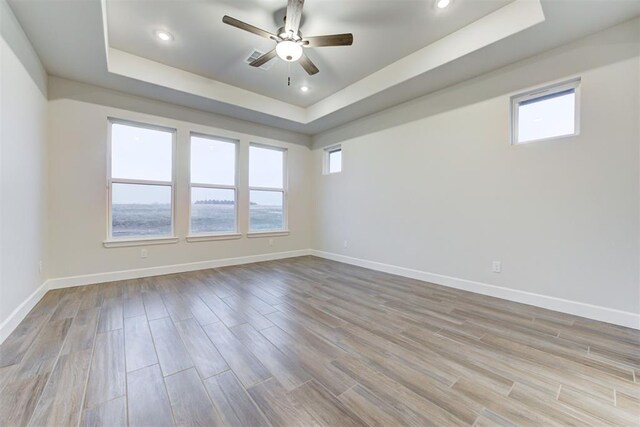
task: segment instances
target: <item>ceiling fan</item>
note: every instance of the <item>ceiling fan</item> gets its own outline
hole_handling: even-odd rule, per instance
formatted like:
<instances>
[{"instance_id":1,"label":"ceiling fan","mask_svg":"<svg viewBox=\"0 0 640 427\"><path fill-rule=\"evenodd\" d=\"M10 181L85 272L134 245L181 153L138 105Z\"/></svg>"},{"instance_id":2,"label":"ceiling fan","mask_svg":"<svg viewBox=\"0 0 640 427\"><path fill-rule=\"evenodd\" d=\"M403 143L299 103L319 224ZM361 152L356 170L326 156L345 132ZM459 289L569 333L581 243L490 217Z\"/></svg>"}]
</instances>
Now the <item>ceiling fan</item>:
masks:
<instances>
[{"instance_id":1,"label":"ceiling fan","mask_svg":"<svg viewBox=\"0 0 640 427\"><path fill-rule=\"evenodd\" d=\"M275 41L276 45L274 49L266 53L249 64L254 67L260 67L277 56L288 62L298 62L310 76L319 72L319 68L303 53L303 48L338 46L350 46L353 42L353 35L349 33L309 37L303 37L299 30L304 0L288 0L285 22L285 26L281 28L274 34L226 15L223 18L223 22L232 26Z\"/></svg>"}]
</instances>

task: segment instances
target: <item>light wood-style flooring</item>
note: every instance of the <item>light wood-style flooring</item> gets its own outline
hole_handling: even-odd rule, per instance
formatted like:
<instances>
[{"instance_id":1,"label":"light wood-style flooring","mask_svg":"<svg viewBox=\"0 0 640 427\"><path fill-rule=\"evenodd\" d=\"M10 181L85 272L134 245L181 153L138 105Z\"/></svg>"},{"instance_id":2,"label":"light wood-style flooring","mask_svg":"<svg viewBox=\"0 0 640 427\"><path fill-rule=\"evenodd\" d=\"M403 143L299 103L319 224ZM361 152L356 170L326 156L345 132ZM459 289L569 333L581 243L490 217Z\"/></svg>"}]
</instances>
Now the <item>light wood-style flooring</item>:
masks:
<instances>
[{"instance_id":1,"label":"light wood-style flooring","mask_svg":"<svg viewBox=\"0 0 640 427\"><path fill-rule=\"evenodd\" d=\"M526 425L638 425L640 421L640 332L529 306L504 301L312 257L300 258L50 291L0 348L0 426L136 425L141 426L186 425L271 426Z\"/></svg>"}]
</instances>

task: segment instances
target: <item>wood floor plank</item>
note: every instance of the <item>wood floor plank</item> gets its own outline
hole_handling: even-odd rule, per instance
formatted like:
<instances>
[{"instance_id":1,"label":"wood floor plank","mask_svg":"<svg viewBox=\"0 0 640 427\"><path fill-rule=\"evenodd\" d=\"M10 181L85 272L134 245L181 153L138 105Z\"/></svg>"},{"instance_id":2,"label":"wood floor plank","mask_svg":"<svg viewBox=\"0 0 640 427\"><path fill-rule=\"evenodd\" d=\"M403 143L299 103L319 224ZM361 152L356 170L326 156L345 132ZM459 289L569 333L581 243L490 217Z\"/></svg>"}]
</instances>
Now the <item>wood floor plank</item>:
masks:
<instances>
[{"instance_id":1,"label":"wood floor plank","mask_svg":"<svg viewBox=\"0 0 640 427\"><path fill-rule=\"evenodd\" d=\"M83 291L82 300L80 305L79 310L85 310L95 308L101 308L103 300L103 296L101 290L101 286L86 286Z\"/></svg>"},{"instance_id":2,"label":"wood floor plank","mask_svg":"<svg viewBox=\"0 0 640 427\"><path fill-rule=\"evenodd\" d=\"M48 380L49 373L45 373L32 376L18 378L6 385L0 394L0 425L13 426L21 426L26 425L31 417L44 388Z\"/></svg>"},{"instance_id":3,"label":"wood floor plank","mask_svg":"<svg viewBox=\"0 0 640 427\"><path fill-rule=\"evenodd\" d=\"M40 333L29 348L20 364L18 375L23 378L25 377L44 374L49 374L53 368L71 325L73 319L66 318L58 320L46 322Z\"/></svg>"},{"instance_id":4,"label":"wood floor plank","mask_svg":"<svg viewBox=\"0 0 640 427\"><path fill-rule=\"evenodd\" d=\"M268 304L250 292L251 288L246 285L242 288L247 289L247 292L240 293L237 295L227 297L227 298L222 299L226 302L231 299L234 306L247 305L251 307L255 310L262 315L268 314L277 311L272 305ZM278 299L278 303L280 302Z\"/></svg>"},{"instance_id":5,"label":"wood floor plank","mask_svg":"<svg viewBox=\"0 0 640 427\"><path fill-rule=\"evenodd\" d=\"M98 332L102 332L119 329L123 329L123 300L122 295L117 295L113 297L105 299L102 305L100 320L98 326Z\"/></svg>"},{"instance_id":6,"label":"wood floor plank","mask_svg":"<svg viewBox=\"0 0 640 427\"><path fill-rule=\"evenodd\" d=\"M245 387L248 387L256 383L263 381L271 376L268 370L262 364L231 332L222 322L206 325L204 329L208 337L214 344L225 360Z\"/></svg>"},{"instance_id":7,"label":"wood floor plank","mask_svg":"<svg viewBox=\"0 0 640 427\"><path fill-rule=\"evenodd\" d=\"M612 402L604 401L586 393L582 390L574 388L570 386L563 386L557 399L568 406L585 413L598 419L603 423L621 426L633 426L637 421L637 417L632 416L624 411L617 411Z\"/></svg>"},{"instance_id":8,"label":"wood floor plank","mask_svg":"<svg viewBox=\"0 0 640 427\"><path fill-rule=\"evenodd\" d=\"M93 408L101 404L125 395L125 366L124 339L122 329L117 329L97 334L95 342L94 352L90 370L85 399L85 408Z\"/></svg>"},{"instance_id":9,"label":"wood floor plank","mask_svg":"<svg viewBox=\"0 0 640 427\"><path fill-rule=\"evenodd\" d=\"M167 376L194 366L192 361L187 351L173 322L169 317L154 320L149 322L158 359L164 376Z\"/></svg>"},{"instance_id":10,"label":"wood floor plank","mask_svg":"<svg viewBox=\"0 0 640 427\"><path fill-rule=\"evenodd\" d=\"M149 366L127 374L127 396L129 425L134 426L152 426L157 427L174 425L173 417L170 403L160 367L156 365Z\"/></svg>"},{"instance_id":11,"label":"wood floor plank","mask_svg":"<svg viewBox=\"0 0 640 427\"><path fill-rule=\"evenodd\" d=\"M203 301L198 294L196 286L192 283L184 275L180 275L180 284L179 289L184 300L193 316L198 322L201 325L205 325L218 322L220 320L208 306Z\"/></svg>"},{"instance_id":12,"label":"wood floor plank","mask_svg":"<svg viewBox=\"0 0 640 427\"><path fill-rule=\"evenodd\" d=\"M260 331L265 337L284 353L295 357L306 372L337 396L344 392L356 384L354 380L346 374L338 369L330 363L334 360L339 357L340 353L334 353L334 348L309 332L303 333L299 331L293 336L289 335L278 327L273 327Z\"/></svg>"},{"instance_id":13,"label":"wood floor plank","mask_svg":"<svg viewBox=\"0 0 640 427\"><path fill-rule=\"evenodd\" d=\"M291 394L298 404L308 410L314 418L322 425L327 426L367 426L364 422L321 385L313 380L311 380L293 391Z\"/></svg>"},{"instance_id":14,"label":"wood floor plank","mask_svg":"<svg viewBox=\"0 0 640 427\"><path fill-rule=\"evenodd\" d=\"M476 420L473 427L518 427L508 420L497 415L486 409Z\"/></svg>"},{"instance_id":15,"label":"wood floor plank","mask_svg":"<svg viewBox=\"0 0 640 427\"><path fill-rule=\"evenodd\" d=\"M153 365L158 363L155 348L147 320L145 314L139 316L126 318L124 322L125 352L127 373L138 369Z\"/></svg>"},{"instance_id":16,"label":"wood floor plank","mask_svg":"<svg viewBox=\"0 0 640 427\"><path fill-rule=\"evenodd\" d=\"M460 379L453 387L454 390L460 393L482 405L494 413L518 425L540 425L550 423L550 420L543 414L538 413L532 409L520 404L514 400L507 400L501 395L468 380L464 379Z\"/></svg>"},{"instance_id":17,"label":"wood floor plank","mask_svg":"<svg viewBox=\"0 0 640 427\"><path fill-rule=\"evenodd\" d=\"M146 314L149 321L163 318L169 316L169 314L159 293L156 289L152 281L152 278L143 281L142 289L142 298Z\"/></svg>"},{"instance_id":18,"label":"wood floor plank","mask_svg":"<svg viewBox=\"0 0 640 427\"><path fill-rule=\"evenodd\" d=\"M195 369L189 369L166 377L165 380L169 397L177 425L182 426L219 426L223 425L222 419L213 405L198 374Z\"/></svg>"},{"instance_id":19,"label":"wood floor plank","mask_svg":"<svg viewBox=\"0 0 640 427\"><path fill-rule=\"evenodd\" d=\"M165 306L170 316L174 322L177 322L188 319L193 318L193 314L192 314L188 304L174 286L170 277L163 277L157 280L161 283L159 287L161 290L160 294L163 300Z\"/></svg>"},{"instance_id":20,"label":"wood floor plank","mask_svg":"<svg viewBox=\"0 0 640 427\"><path fill-rule=\"evenodd\" d=\"M318 421L304 408L300 406L288 396L285 389L273 378L267 380L248 389L249 393L253 399L272 425L277 426L313 426L320 425Z\"/></svg>"},{"instance_id":21,"label":"wood floor plank","mask_svg":"<svg viewBox=\"0 0 640 427\"><path fill-rule=\"evenodd\" d=\"M382 426L405 425L410 421L406 419L388 403L357 383L356 385L338 396L339 400L350 410L368 425L373 426Z\"/></svg>"},{"instance_id":22,"label":"wood floor plank","mask_svg":"<svg viewBox=\"0 0 640 427\"><path fill-rule=\"evenodd\" d=\"M12 365L20 362L29 348L40 332L42 328L50 317L52 313L39 313L41 314L30 313L14 330L0 347L0 368Z\"/></svg>"},{"instance_id":23,"label":"wood floor plank","mask_svg":"<svg viewBox=\"0 0 640 427\"><path fill-rule=\"evenodd\" d=\"M127 282L124 291L124 299L123 314L125 318L141 316L146 314L142 294L142 281L139 279L135 279Z\"/></svg>"},{"instance_id":24,"label":"wood floor plank","mask_svg":"<svg viewBox=\"0 0 640 427\"><path fill-rule=\"evenodd\" d=\"M264 417L235 376L231 371L227 371L216 376L205 380L205 385L211 398L227 426L252 426L256 427L269 425Z\"/></svg>"},{"instance_id":25,"label":"wood floor plank","mask_svg":"<svg viewBox=\"0 0 640 427\"><path fill-rule=\"evenodd\" d=\"M289 391L293 390L312 379L295 358L288 357L274 346L270 341L257 331L249 324L243 324L231 328L232 333L240 340L269 371L280 383L286 389Z\"/></svg>"},{"instance_id":26,"label":"wood floor plank","mask_svg":"<svg viewBox=\"0 0 640 427\"><path fill-rule=\"evenodd\" d=\"M640 425L640 398L634 397L621 392L616 391L616 407L625 412L635 419L637 424Z\"/></svg>"},{"instance_id":27,"label":"wood floor plank","mask_svg":"<svg viewBox=\"0 0 640 427\"><path fill-rule=\"evenodd\" d=\"M365 361L352 357L348 357L331 363L350 376L357 382L387 401L406 416L411 418L411 424L434 425L460 424L461 420L451 413L394 381L371 367Z\"/></svg>"},{"instance_id":28,"label":"wood floor plank","mask_svg":"<svg viewBox=\"0 0 640 427\"><path fill-rule=\"evenodd\" d=\"M0 395L5 386L14 380L16 374L18 369L18 365L14 364L0 368Z\"/></svg>"},{"instance_id":29,"label":"wood floor plank","mask_svg":"<svg viewBox=\"0 0 640 427\"><path fill-rule=\"evenodd\" d=\"M95 407L84 410L81 423L85 427L100 427L105 426L114 427L118 427L127 425L126 406L126 397L121 397L101 404Z\"/></svg>"},{"instance_id":30,"label":"wood floor plank","mask_svg":"<svg viewBox=\"0 0 640 427\"><path fill-rule=\"evenodd\" d=\"M80 306L82 299L82 293L81 288L69 288L65 294L61 298L57 306L50 319L51 320L57 320L67 318L74 318Z\"/></svg>"},{"instance_id":31,"label":"wood floor plank","mask_svg":"<svg viewBox=\"0 0 640 427\"><path fill-rule=\"evenodd\" d=\"M304 257L48 291L0 347L0 425L151 425L194 424L242 426L309 425L492 425L638 425L640 421L640 331L313 257Z\"/></svg>"},{"instance_id":32,"label":"wood floor plank","mask_svg":"<svg viewBox=\"0 0 640 427\"><path fill-rule=\"evenodd\" d=\"M509 394L509 398L519 401L538 413L541 413L555 422L562 425L572 425L576 426L589 425L596 425L600 423L597 419L579 411L573 411L565 405L558 401L556 396L551 396L532 387L519 383L515 383Z\"/></svg>"},{"instance_id":33,"label":"wood floor plank","mask_svg":"<svg viewBox=\"0 0 640 427\"><path fill-rule=\"evenodd\" d=\"M240 314L247 319L247 323L256 329L259 330L275 325L273 323L248 304L245 304L242 299L232 296L223 299L223 302L236 312Z\"/></svg>"},{"instance_id":34,"label":"wood floor plank","mask_svg":"<svg viewBox=\"0 0 640 427\"><path fill-rule=\"evenodd\" d=\"M64 355L58 361L41 396L30 423L33 426L73 426L78 424L82 409L83 399L91 357L91 349L87 349Z\"/></svg>"},{"instance_id":35,"label":"wood floor plank","mask_svg":"<svg viewBox=\"0 0 640 427\"><path fill-rule=\"evenodd\" d=\"M201 282L199 285L199 290L201 298L214 314L228 327L237 325L248 322L248 319L241 313L234 310L230 307L211 289Z\"/></svg>"},{"instance_id":36,"label":"wood floor plank","mask_svg":"<svg viewBox=\"0 0 640 427\"><path fill-rule=\"evenodd\" d=\"M100 308L90 308L86 309L81 309L74 318L68 333L62 350L62 354L70 354L79 351L90 349L93 347L100 312Z\"/></svg>"},{"instance_id":37,"label":"wood floor plank","mask_svg":"<svg viewBox=\"0 0 640 427\"><path fill-rule=\"evenodd\" d=\"M196 320L192 318L176 323L176 326L188 352L201 378L205 379L225 371L229 369L228 365Z\"/></svg>"}]
</instances>

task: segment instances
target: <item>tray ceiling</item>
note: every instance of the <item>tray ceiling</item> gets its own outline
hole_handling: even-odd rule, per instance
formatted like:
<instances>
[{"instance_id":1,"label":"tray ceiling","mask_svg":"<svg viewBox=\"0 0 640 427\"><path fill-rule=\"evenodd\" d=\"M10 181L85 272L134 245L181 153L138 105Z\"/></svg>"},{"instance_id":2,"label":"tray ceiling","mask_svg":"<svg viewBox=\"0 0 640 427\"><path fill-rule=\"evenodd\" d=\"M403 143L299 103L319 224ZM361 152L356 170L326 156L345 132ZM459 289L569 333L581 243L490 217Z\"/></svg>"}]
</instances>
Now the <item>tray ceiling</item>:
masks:
<instances>
[{"instance_id":1,"label":"tray ceiling","mask_svg":"<svg viewBox=\"0 0 640 427\"><path fill-rule=\"evenodd\" d=\"M322 71L310 78L295 64L291 65L292 87L286 87L287 65L279 60L267 71L251 68L243 61L254 49L267 50L272 46L269 41L222 24L224 13L272 31L284 14L286 0L8 0L49 74L132 94L312 135L479 75L633 18L640 15L640 2L631 0L453 0L451 6L443 11L437 11L432 0L307 0L301 30L306 35L353 32L354 46L311 49L308 54ZM156 29L169 30L175 38L171 43L162 43L153 36ZM304 94L298 89L303 84L311 89Z\"/></svg>"},{"instance_id":2,"label":"tray ceiling","mask_svg":"<svg viewBox=\"0 0 640 427\"><path fill-rule=\"evenodd\" d=\"M222 17L226 14L272 32L283 25L286 0L167 1L155 2L151 8L148 1L106 0L108 43L113 48L202 76L302 107L307 107L374 72L472 23L513 1L511 0L458 0L442 11L436 8L433 1L417 0L307 0L304 7L304 20L300 30L306 36L350 32L354 34L354 46L308 49L307 54L321 70L316 76L308 76L298 64L289 64L276 58L268 71L249 67L244 60L255 50L266 52L274 48L274 42L223 24ZM155 37L154 31L164 28L174 36L174 41L162 42ZM298 89L303 85L310 88L305 94ZM287 76L292 76L292 87L287 86Z\"/></svg>"}]
</instances>

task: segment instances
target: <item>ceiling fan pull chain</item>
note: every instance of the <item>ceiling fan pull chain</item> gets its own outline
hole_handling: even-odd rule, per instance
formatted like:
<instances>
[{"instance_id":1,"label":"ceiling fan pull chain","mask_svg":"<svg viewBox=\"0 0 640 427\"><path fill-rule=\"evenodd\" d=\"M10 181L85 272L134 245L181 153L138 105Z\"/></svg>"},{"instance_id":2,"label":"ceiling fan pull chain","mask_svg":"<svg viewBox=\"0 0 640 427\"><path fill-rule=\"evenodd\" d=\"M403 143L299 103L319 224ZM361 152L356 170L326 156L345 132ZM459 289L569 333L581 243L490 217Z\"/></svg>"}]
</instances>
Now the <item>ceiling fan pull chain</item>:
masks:
<instances>
[{"instance_id":1,"label":"ceiling fan pull chain","mask_svg":"<svg viewBox=\"0 0 640 427\"><path fill-rule=\"evenodd\" d=\"M287 64L288 68L288 87L292 86L291 85L291 67L290 63Z\"/></svg>"}]
</instances>

